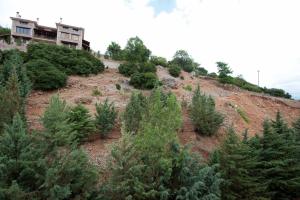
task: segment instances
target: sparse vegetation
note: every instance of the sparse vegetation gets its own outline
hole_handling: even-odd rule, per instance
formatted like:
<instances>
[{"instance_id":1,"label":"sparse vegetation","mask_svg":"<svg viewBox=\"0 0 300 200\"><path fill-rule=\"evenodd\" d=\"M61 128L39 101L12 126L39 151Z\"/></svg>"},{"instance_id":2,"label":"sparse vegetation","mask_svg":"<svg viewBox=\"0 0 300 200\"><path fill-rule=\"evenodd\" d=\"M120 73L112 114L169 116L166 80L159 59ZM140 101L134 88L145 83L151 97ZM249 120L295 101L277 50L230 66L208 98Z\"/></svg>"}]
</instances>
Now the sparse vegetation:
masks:
<instances>
[{"instance_id":1,"label":"sparse vegetation","mask_svg":"<svg viewBox=\"0 0 300 200\"><path fill-rule=\"evenodd\" d=\"M186 91L190 91L191 93L192 89L192 86L191 85L187 85L182 88L186 90Z\"/></svg>"},{"instance_id":2,"label":"sparse vegetation","mask_svg":"<svg viewBox=\"0 0 300 200\"><path fill-rule=\"evenodd\" d=\"M237 108L236 110L242 118L246 123L249 123L250 121L247 115L241 108Z\"/></svg>"},{"instance_id":3,"label":"sparse vegetation","mask_svg":"<svg viewBox=\"0 0 300 200\"><path fill-rule=\"evenodd\" d=\"M223 118L224 118L220 113L215 110L215 104L214 99L210 96L206 96L205 94L201 94L200 87L199 84L193 94L192 103L190 107L190 116L197 132L202 135L210 136L215 134L223 122Z\"/></svg>"},{"instance_id":4,"label":"sparse vegetation","mask_svg":"<svg viewBox=\"0 0 300 200\"><path fill-rule=\"evenodd\" d=\"M121 85L117 83L116 85L115 85L117 90L121 90Z\"/></svg>"},{"instance_id":5,"label":"sparse vegetation","mask_svg":"<svg viewBox=\"0 0 300 200\"><path fill-rule=\"evenodd\" d=\"M96 87L92 90L92 96L102 96L102 94L100 90Z\"/></svg>"}]
</instances>

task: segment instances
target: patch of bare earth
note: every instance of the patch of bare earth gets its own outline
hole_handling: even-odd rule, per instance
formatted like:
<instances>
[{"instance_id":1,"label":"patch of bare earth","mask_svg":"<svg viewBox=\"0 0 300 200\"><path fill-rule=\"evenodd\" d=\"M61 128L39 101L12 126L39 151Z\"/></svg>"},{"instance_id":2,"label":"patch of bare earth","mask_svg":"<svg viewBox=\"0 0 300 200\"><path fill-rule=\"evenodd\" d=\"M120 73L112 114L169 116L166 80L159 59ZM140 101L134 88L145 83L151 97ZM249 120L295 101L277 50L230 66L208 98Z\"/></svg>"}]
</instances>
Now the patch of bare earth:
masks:
<instances>
[{"instance_id":1,"label":"patch of bare earth","mask_svg":"<svg viewBox=\"0 0 300 200\"><path fill-rule=\"evenodd\" d=\"M241 133L247 128L250 136L261 133L261 125L266 118L273 119L278 111L282 113L284 118L290 123L300 116L300 102L286 99L272 97L243 90L233 86L226 86L220 84L215 80L207 78L197 78L188 73L182 72L183 79L170 77L167 70L159 66L157 73L160 80L167 79L171 79L176 84L171 87L164 86L165 89L173 92L180 101L190 103L192 96L192 92L183 88L189 84L194 89L199 84L203 92L210 95L215 98L217 110L224 114L225 118L224 124L217 135L212 137L197 136L186 108L183 109L183 128L178 134L182 144L190 144L193 150L201 153L205 158L217 147L225 134L227 126L233 125L237 132ZM117 69L107 69L104 73L87 77L70 76L66 87L58 90L49 92L33 91L28 99L27 108L27 116L30 129L41 129L42 127L39 120L49 102L50 97L54 94L58 93L62 99L66 100L68 104L72 105L81 102L88 108L93 115L95 112L95 103L103 102L106 98L114 102L120 114L123 111L130 97L131 93L134 89L128 84L128 79L117 72ZM97 135L91 136L87 142L82 146L95 163L101 165L105 160L109 152L109 146L121 136L120 131L120 123L114 129L107 139L102 139ZM250 121L246 122L237 111L237 109L242 110ZM94 89L100 91L101 95L97 96L93 96ZM120 84L122 89L117 91L116 84Z\"/></svg>"}]
</instances>

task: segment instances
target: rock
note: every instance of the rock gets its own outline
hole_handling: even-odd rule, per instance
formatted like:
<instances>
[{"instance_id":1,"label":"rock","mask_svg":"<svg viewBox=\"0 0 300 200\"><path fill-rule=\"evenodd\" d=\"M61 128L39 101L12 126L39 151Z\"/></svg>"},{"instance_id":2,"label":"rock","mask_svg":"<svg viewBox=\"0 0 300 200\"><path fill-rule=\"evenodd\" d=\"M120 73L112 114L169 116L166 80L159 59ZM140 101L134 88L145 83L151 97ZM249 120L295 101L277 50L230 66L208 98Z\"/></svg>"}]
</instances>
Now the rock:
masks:
<instances>
[{"instance_id":1,"label":"rock","mask_svg":"<svg viewBox=\"0 0 300 200\"><path fill-rule=\"evenodd\" d=\"M177 89L178 87L178 83L176 79L174 78L163 78L161 81L165 87L171 88L173 89Z\"/></svg>"},{"instance_id":2,"label":"rock","mask_svg":"<svg viewBox=\"0 0 300 200\"><path fill-rule=\"evenodd\" d=\"M92 98L88 97L81 97L77 98L73 101L77 104L81 104L79 103L84 104L88 104L88 105L92 103Z\"/></svg>"}]
</instances>

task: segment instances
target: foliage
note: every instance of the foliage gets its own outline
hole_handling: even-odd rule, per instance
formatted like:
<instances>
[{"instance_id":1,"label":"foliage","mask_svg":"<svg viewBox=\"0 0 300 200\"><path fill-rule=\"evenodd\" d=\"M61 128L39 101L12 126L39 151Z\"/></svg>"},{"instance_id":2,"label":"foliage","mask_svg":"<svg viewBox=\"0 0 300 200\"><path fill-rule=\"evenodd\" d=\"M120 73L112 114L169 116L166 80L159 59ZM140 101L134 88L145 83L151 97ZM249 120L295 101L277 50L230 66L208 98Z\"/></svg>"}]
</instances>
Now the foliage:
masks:
<instances>
[{"instance_id":1,"label":"foliage","mask_svg":"<svg viewBox=\"0 0 300 200\"><path fill-rule=\"evenodd\" d=\"M95 87L92 91L92 96L102 96L102 95L101 91L97 88Z\"/></svg>"},{"instance_id":2,"label":"foliage","mask_svg":"<svg viewBox=\"0 0 300 200\"><path fill-rule=\"evenodd\" d=\"M173 94L168 95L164 94L157 88L151 95L148 100L149 104L141 122L142 125L138 131L138 134L134 135L125 133L118 144L112 150L112 159L108 166L107 170L111 172L109 179L103 183L100 199L106 199L110 200L115 199L163 199L167 200L176 199L220 199L220 192L219 187L220 181L219 174L215 172L215 168L201 165L195 156L190 154L189 149L180 147L176 133L182 122L181 115L180 106Z\"/></svg>"},{"instance_id":3,"label":"foliage","mask_svg":"<svg viewBox=\"0 0 300 200\"><path fill-rule=\"evenodd\" d=\"M116 85L115 85L117 90L121 90L121 85L117 83Z\"/></svg>"},{"instance_id":4,"label":"foliage","mask_svg":"<svg viewBox=\"0 0 300 200\"><path fill-rule=\"evenodd\" d=\"M291 99L291 95L287 92L286 93L283 89L271 88L269 89L265 87L261 89L263 90L263 92L272 95L270 96L283 97L289 99Z\"/></svg>"},{"instance_id":5,"label":"foliage","mask_svg":"<svg viewBox=\"0 0 300 200\"><path fill-rule=\"evenodd\" d=\"M73 49L62 46L53 45L49 44L41 43L33 43L28 45L27 52L27 61L39 59L45 60L49 62L55 66L59 70L68 74L87 75L92 74L96 74L104 70L104 64L100 60L96 58L90 53L86 51Z\"/></svg>"},{"instance_id":6,"label":"foliage","mask_svg":"<svg viewBox=\"0 0 300 200\"><path fill-rule=\"evenodd\" d=\"M42 59L35 59L37 60L32 60L25 64L26 67L28 71L28 74L33 84L34 89L47 90L51 90L60 88L65 86L67 81L67 75L63 72L57 69L54 65L47 61Z\"/></svg>"},{"instance_id":7,"label":"foliage","mask_svg":"<svg viewBox=\"0 0 300 200\"><path fill-rule=\"evenodd\" d=\"M129 83L136 88L141 89L151 89L155 87L158 83L158 79L155 73L150 72L142 73L136 72L131 76L130 81Z\"/></svg>"},{"instance_id":8,"label":"foliage","mask_svg":"<svg viewBox=\"0 0 300 200\"><path fill-rule=\"evenodd\" d=\"M208 76L213 78L217 78L219 76L214 72L212 72L208 74Z\"/></svg>"},{"instance_id":9,"label":"foliage","mask_svg":"<svg viewBox=\"0 0 300 200\"><path fill-rule=\"evenodd\" d=\"M0 25L0 36L3 35L10 35L11 34L11 30L9 28L1 27Z\"/></svg>"},{"instance_id":10,"label":"foliage","mask_svg":"<svg viewBox=\"0 0 300 200\"><path fill-rule=\"evenodd\" d=\"M207 76L208 75L208 71L206 69L202 67L197 67L196 69L195 67L195 72L198 77L199 75L202 76Z\"/></svg>"},{"instance_id":11,"label":"foliage","mask_svg":"<svg viewBox=\"0 0 300 200\"><path fill-rule=\"evenodd\" d=\"M293 130L289 128L278 111L275 121L265 121L263 125L263 132L261 137L257 136L248 139L247 134L241 142L232 129L228 133L227 139L223 143L219 152L221 156L219 160L222 177L226 181L222 185L222 199L275 199L296 199L300 197L299 189L300 183L300 165L299 160L300 150L299 152L300 142L297 138L297 129L294 122Z\"/></svg>"},{"instance_id":12,"label":"foliage","mask_svg":"<svg viewBox=\"0 0 300 200\"><path fill-rule=\"evenodd\" d=\"M130 62L136 62L140 63L147 62L151 53L151 52L144 44L142 40L138 37L133 37L129 39L126 46L124 50L125 59Z\"/></svg>"},{"instance_id":13,"label":"foliage","mask_svg":"<svg viewBox=\"0 0 300 200\"><path fill-rule=\"evenodd\" d=\"M221 62L216 62L218 70L219 76L221 78L227 77L228 75L233 73L233 72L230 67L229 67L227 63Z\"/></svg>"},{"instance_id":14,"label":"foliage","mask_svg":"<svg viewBox=\"0 0 300 200\"><path fill-rule=\"evenodd\" d=\"M193 71L195 66L193 60L188 53L184 50L178 50L173 57L173 60L170 62L173 64L175 64L181 67L181 69L182 69L187 72L191 72Z\"/></svg>"},{"instance_id":15,"label":"foliage","mask_svg":"<svg viewBox=\"0 0 300 200\"><path fill-rule=\"evenodd\" d=\"M215 110L215 104L214 99L210 96L205 96L207 95L201 93L199 84L193 94L192 103L190 107L190 116L197 132L204 135L210 136L216 133L220 126L223 122L223 118L224 118L220 113Z\"/></svg>"},{"instance_id":16,"label":"foliage","mask_svg":"<svg viewBox=\"0 0 300 200\"><path fill-rule=\"evenodd\" d=\"M192 91L192 86L191 85L187 85L182 88L185 89L187 91Z\"/></svg>"},{"instance_id":17,"label":"foliage","mask_svg":"<svg viewBox=\"0 0 300 200\"><path fill-rule=\"evenodd\" d=\"M10 200L33 199L39 200L46 199L87 199L95 189L97 181L97 174L94 167L89 163L86 155L80 150L71 150L67 148L63 151L55 149L49 152L48 147L49 143L47 138L43 138L41 134L37 135L27 134L20 116L16 114L11 125L6 125L4 133L0 135L0 158L1 162L0 169L0 198Z\"/></svg>"},{"instance_id":18,"label":"foliage","mask_svg":"<svg viewBox=\"0 0 300 200\"><path fill-rule=\"evenodd\" d=\"M124 58L124 54L122 50L120 45L115 42L112 42L107 48L106 55L108 55L111 59L116 60L123 60Z\"/></svg>"},{"instance_id":19,"label":"foliage","mask_svg":"<svg viewBox=\"0 0 300 200\"><path fill-rule=\"evenodd\" d=\"M126 106L123 116L123 120L124 130L128 133L136 134L140 127L140 123L142 119L142 117L145 113L146 105L147 105L146 98L140 93L132 93L130 100Z\"/></svg>"},{"instance_id":20,"label":"foliage","mask_svg":"<svg viewBox=\"0 0 300 200\"><path fill-rule=\"evenodd\" d=\"M95 129L95 125L93 121L89 112L83 105L79 104L71 108L67 115L67 120L71 125L72 131L77 134L75 135L74 136L76 141L80 142L87 138Z\"/></svg>"},{"instance_id":21,"label":"foliage","mask_svg":"<svg viewBox=\"0 0 300 200\"><path fill-rule=\"evenodd\" d=\"M100 131L100 134L102 138L105 138L112 129L113 129L117 115L117 112L113 103L109 103L108 99L107 98L103 104L96 104L96 110L95 121L97 129Z\"/></svg>"},{"instance_id":22,"label":"foliage","mask_svg":"<svg viewBox=\"0 0 300 200\"><path fill-rule=\"evenodd\" d=\"M161 57L157 56L151 56L150 58L150 62L154 64L156 66L168 67L168 63L166 59L166 58Z\"/></svg>"},{"instance_id":23,"label":"foliage","mask_svg":"<svg viewBox=\"0 0 300 200\"><path fill-rule=\"evenodd\" d=\"M136 63L126 62L128 63L124 63L120 64L118 68L119 72L120 73L127 77L129 77L133 74L138 71L138 65Z\"/></svg>"},{"instance_id":24,"label":"foliage","mask_svg":"<svg viewBox=\"0 0 300 200\"><path fill-rule=\"evenodd\" d=\"M77 140L76 135L77 135L76 131L72 130L74 125L68 122L68 116L70 109L69 105L67 107L66 101L59 99L61 98L57 95L53 95L50 100L49 105L47 106L45 111L41 119L42 122L45 129L45 133L51 142L53 146L63 145L67 144L71 144L78 141Z\"/></svg>"},{"instance_id":25,"label":"foliage","mask_svg":"<svg viewBox=\"0 0 300 200\"><path fill-rule=\"evenodd\" d=\"M171 76L176 77L178 77L179 76L181 72L181 68L177 65L173 64L171 64L169 68L169 72Z\"/></svg>"}]
</instances>

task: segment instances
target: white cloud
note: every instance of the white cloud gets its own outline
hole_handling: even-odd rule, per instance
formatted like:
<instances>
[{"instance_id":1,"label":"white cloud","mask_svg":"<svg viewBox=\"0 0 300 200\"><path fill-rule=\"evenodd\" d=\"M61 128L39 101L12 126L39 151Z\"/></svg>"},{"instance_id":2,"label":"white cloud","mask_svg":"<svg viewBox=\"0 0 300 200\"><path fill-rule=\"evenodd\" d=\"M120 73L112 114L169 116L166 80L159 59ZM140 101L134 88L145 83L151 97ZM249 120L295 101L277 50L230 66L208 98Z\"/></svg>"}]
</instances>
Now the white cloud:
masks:
<instances>
[{"instance_id":1,"label":"white cloud","mask_svg":"<svg viewBox=\"0 0 300 200\"><path fill-rule=\"evenodd\" d=\"M10 17L17 11L21 12L22 17L32 19L39 17L41 24L52 26L62 17L65 23L84 27L86 31L86 38L91 41L92 48L104 52L107 46L113 40L125 46L127 38L138 35L155 54L171 58L177 49L186 49L195 60L211 71L216 71L215 62L221 60L229 63L237 75L242 73L245 78L253 83L257 83L257 69L261 70L261 85L271 87L281 87L299 96L300 86L300 42L299 38L300 32L299 24L300 14L299 10L300 6L300 0L176 0L177 7L170 13L162 12L156 16L153 8L149 6L149 0L88 0L84 1L74 0L53 0L49 3L36 0L0 0L0 25L10 25Z\"/></svg>"}]
</instances>

